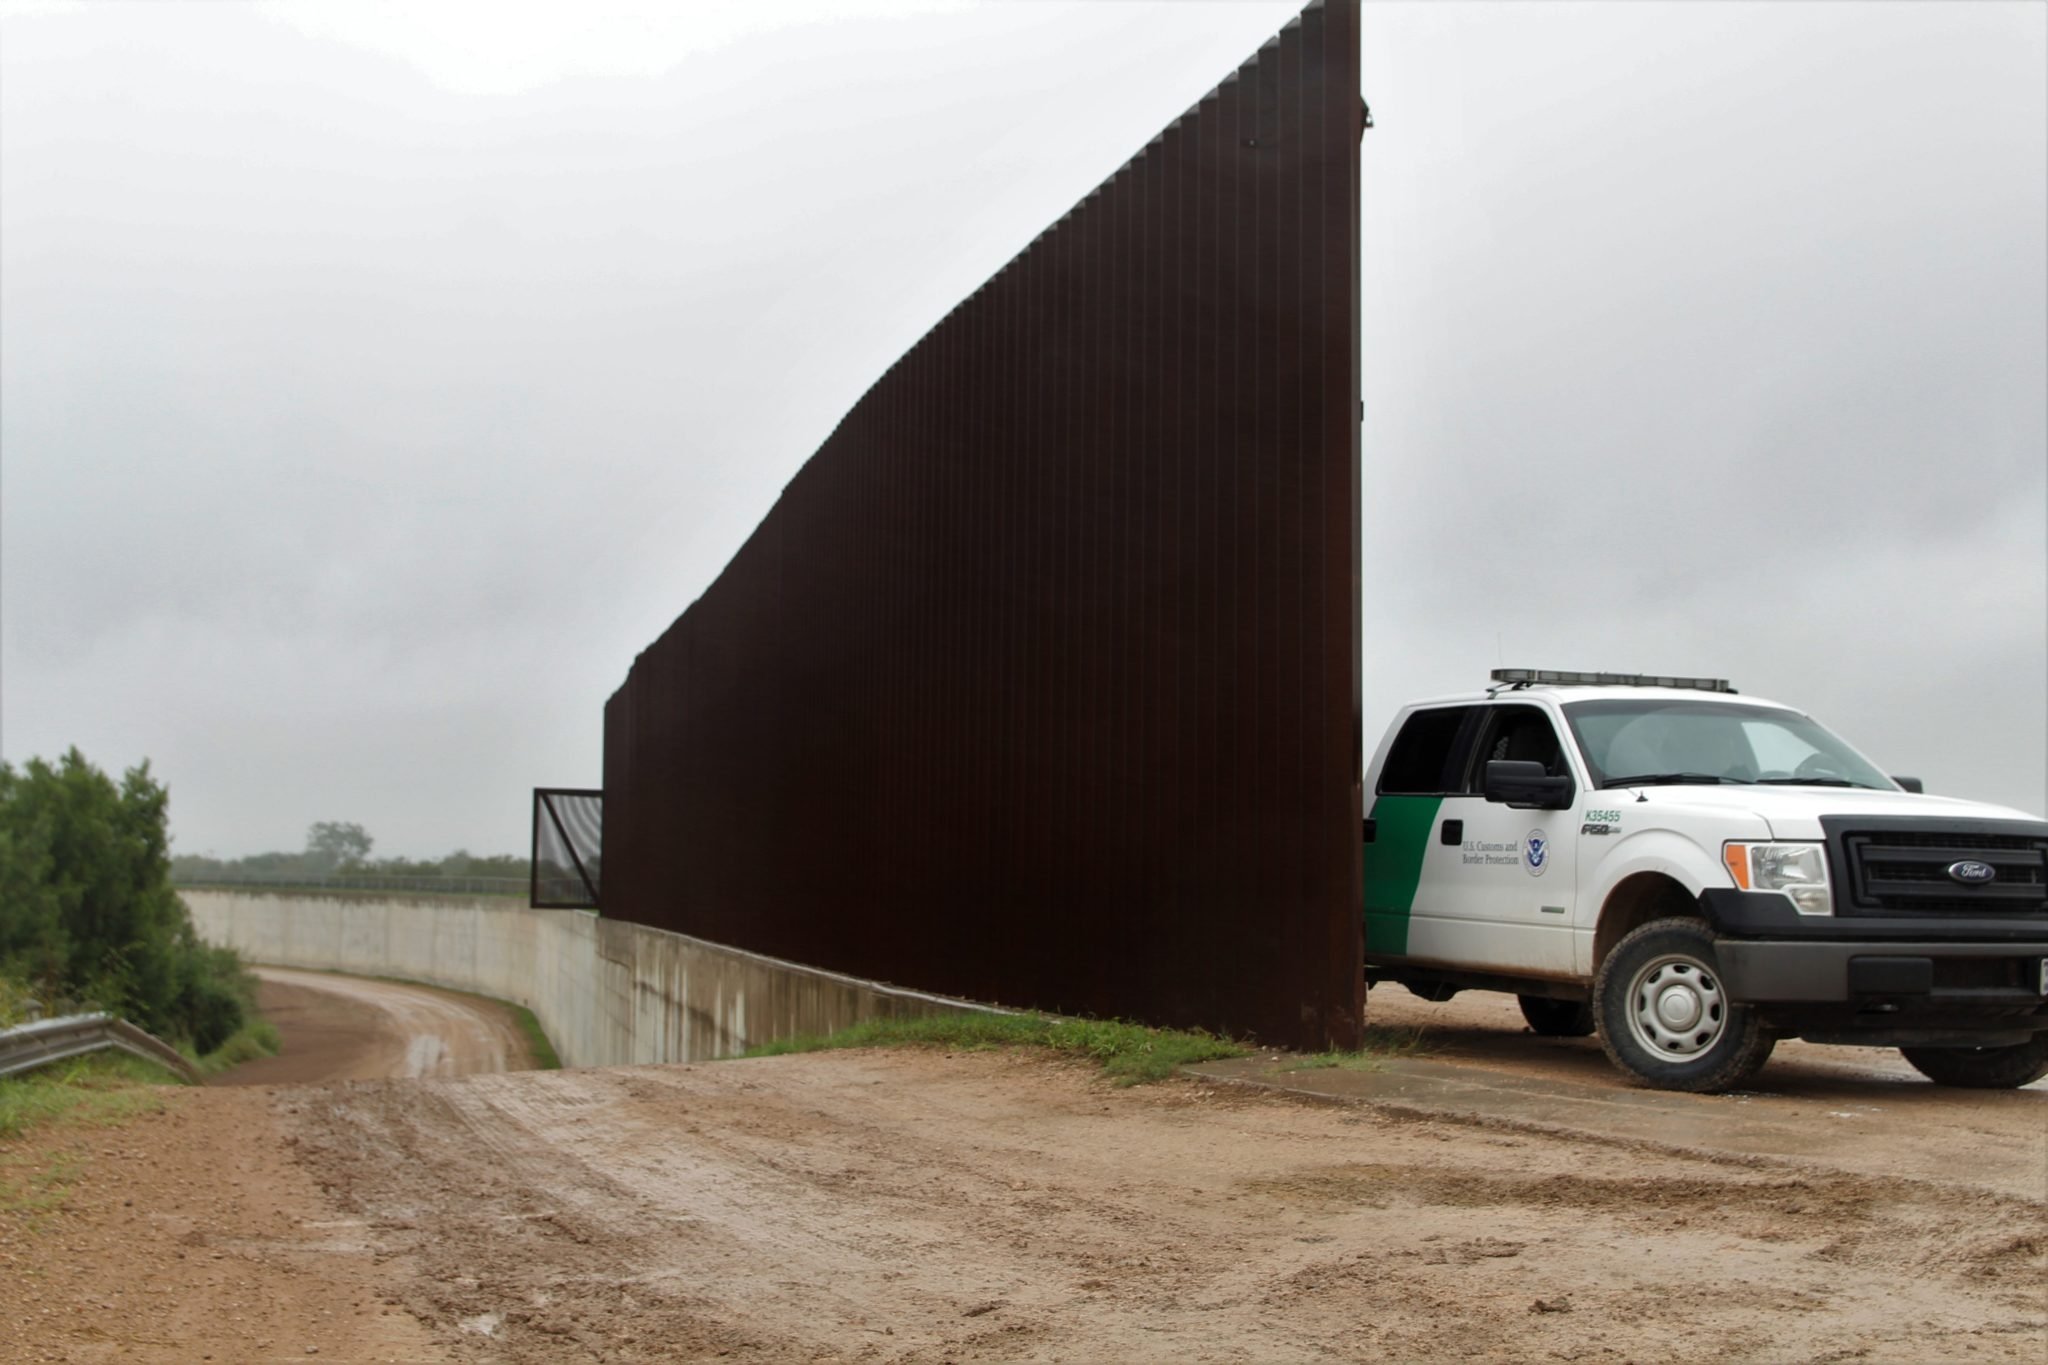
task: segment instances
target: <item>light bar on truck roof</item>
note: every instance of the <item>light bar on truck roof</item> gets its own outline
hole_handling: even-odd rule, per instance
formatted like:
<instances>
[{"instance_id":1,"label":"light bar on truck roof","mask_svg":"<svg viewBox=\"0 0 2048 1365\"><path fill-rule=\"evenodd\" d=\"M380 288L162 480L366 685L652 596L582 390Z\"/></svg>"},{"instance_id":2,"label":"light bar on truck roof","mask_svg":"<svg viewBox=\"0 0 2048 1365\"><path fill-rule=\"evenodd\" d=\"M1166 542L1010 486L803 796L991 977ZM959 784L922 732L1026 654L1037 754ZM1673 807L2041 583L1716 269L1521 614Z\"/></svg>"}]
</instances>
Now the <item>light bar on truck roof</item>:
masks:
<instances>
[{"instance_id":1,"label":"light bar on truck roof","mask_svg":"<svg viewBox=\"0 0 2048 1365\"><path fill-rule=\"evenodd\" d=\"M1636 686L1708 691L1733 694L1737 691L1728 680L1723 679L1595 672L1503 668L1492 670L1490 675L1493 682L1503 687L1525 687L1533 685L1595 686Z\"/></svg>"}]
</instances>

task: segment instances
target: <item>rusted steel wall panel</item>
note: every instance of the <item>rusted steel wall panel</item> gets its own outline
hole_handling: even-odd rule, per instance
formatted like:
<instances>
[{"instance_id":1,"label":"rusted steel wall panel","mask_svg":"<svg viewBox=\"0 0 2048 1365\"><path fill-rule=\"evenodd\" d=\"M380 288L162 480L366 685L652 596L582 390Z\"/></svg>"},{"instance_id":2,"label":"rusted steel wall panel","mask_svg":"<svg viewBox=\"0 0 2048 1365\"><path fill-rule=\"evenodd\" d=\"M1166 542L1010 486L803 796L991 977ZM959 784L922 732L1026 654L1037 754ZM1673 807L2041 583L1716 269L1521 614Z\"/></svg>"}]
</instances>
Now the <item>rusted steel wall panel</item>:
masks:
<instances>
[{"instance_id":1,"label":"rusted steel wall panel","mask_svg":"<svg viewBox=\"0 0 2048 1365\"><path fill-rule=\"evenodd\" d=\"M1353 1043L1361 1010L1357 182L1360 115L1357 0L1333 0L1312 8L938 324L846 416L712 587L637 662L605 712L605 910L610 915L871 978L989 1001L1219 1029L1301 1047Z\"/></svg>"}]
</instances>

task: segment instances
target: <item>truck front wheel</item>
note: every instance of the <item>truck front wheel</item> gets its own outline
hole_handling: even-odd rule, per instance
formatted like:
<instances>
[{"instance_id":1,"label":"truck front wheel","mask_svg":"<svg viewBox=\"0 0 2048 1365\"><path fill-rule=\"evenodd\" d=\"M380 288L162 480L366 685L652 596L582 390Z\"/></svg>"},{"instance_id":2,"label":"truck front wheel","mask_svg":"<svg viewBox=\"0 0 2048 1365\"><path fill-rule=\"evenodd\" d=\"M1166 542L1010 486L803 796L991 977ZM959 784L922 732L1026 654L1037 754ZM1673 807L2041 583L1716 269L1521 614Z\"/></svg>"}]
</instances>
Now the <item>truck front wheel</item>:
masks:
<instances>
[{"instance_id":1,"label":"truck front wheel","mask_svg":"<svg viewBox=\"0 0 2048 1365\"><path fill-rule=\"evenodd\" d=\"M2019 1088L2048 1075L2048 1033L2041 1033L2026 1043L1978 1048L1903 1047L1899 1051L1910 1064L1937 1084L1959 1088L2002 1089Z\"/></svg>"},{"instance_id":2,"label":"truck front wheel","mask_svg":"<svg viewBox=\"0 0 2048 1365\"><path fill-rule=\"evenodd\" d=\"M1612 948L1596 976L1592 1001L1604 1050L1619 1069L1655 1088L1709 1093L1731 1087L1753 1075L1769 1057L1776 1041L1748 1007L1729 1001L1721 981L1712 934L1701 921L1674 918L1651 921L1628 933Z\"/></svg>"}]
</instances>

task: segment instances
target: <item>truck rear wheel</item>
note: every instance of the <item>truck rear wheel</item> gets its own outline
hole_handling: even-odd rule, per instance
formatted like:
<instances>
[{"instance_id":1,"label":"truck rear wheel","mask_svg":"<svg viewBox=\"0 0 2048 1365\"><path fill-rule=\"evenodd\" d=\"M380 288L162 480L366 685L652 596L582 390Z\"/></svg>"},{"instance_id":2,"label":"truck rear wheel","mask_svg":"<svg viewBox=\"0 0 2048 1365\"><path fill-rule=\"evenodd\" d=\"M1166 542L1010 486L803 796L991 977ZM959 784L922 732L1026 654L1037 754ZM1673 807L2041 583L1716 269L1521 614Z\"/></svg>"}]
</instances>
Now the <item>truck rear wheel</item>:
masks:
<instances>
[{"instance_id":1,"label":"truck rear wheel","mask_svg":"<svg viewBox=\"0 0 2048 1365\"><path fill-rule=\"evenodd\" d=\"M1595 1021L1591 1004L1584 1002L1529 995L1518 995L1517 999L1523 1016L1534 1033L1548 1037L1584 1037L1595 1033Z\"/></svg>"},{"instance_id":2,"label":"truck rear wheel","mask_svg":"<svg viewBox=\"0 0 2048 1365\"><path fill-rule=\"evenodd\" d=\"M2048 1074L2048 1033L2041 1033L2026 1043L1978 1048L1901 1047L1900 1053L1911 1065L1937 1084L1959 1088L2006 1089L2028 1085Z\"/></svg>"},{"instance_id":3,"label":"truck rear wheel","mask_svg":"<svg viewBox=\"0 0 2048 1365\"><path fill-rule=\"evenodd\" d=\"M1698 920L1667 918L1641 925L1617 942L1598 971L1592 1003L1604 1049L1618 1068L1652 1088L1707 1093L1729 1088L1752 1076L1769 1058L1776 1040L1748 1007L1729 1001L1722 985L1711 931Z\"/></svg>"}]
</instances>

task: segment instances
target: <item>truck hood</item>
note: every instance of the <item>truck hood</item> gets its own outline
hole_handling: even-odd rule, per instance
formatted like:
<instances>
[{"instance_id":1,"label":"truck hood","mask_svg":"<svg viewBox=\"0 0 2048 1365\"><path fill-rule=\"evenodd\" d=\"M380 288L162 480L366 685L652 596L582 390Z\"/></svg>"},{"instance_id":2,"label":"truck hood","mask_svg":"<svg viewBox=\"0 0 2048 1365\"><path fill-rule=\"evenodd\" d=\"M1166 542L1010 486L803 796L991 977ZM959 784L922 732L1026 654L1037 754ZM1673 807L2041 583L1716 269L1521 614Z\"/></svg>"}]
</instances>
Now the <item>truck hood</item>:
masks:
<instances>
[{"instance_id":1,"label":"truck hood","mask_svg":"<svg viewBox=\"0 0 2048 1365\"><path fill-rule=\"evenodd\" d=\"M2041 822L2041 817L2013 808L1961 799L1895 791L1826 787L1747 786L1671 786L1619 787L1596 793L1600 799L1625 811L1646 811L1645 806L1726 815L1750 815L1764 820L1773 838L1815 840L1824 837L1819 818L1825 815L1904 817Z\"/></svg>"}]
</instances>

